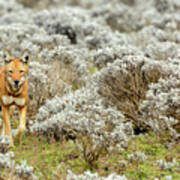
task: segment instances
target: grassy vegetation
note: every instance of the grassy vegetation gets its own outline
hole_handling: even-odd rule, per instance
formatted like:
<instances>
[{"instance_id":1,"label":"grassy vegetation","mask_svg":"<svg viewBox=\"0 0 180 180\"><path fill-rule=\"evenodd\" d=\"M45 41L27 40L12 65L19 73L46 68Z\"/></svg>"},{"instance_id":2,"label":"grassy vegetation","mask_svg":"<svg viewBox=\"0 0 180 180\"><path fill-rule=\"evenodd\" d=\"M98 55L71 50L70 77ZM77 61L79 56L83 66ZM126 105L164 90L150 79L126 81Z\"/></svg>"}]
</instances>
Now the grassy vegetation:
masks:
<instances>
[{"instance_id":1,"label":"grassy vegetation","mask_svg":"<svg viewBox=\"0 0 180 180\"><path fill-rule=\"evenodd\" d=\"M173 158L176 158L180 166L180 144L174 144L170 150L168 149L166 145L168 137L167 135L163 135L160 137L152 133L148 133L150 134L143 136L139 136L131 140L127 149L121 152L116 149L113 152L101 155L96 163L96 166L92 167L84 160L83 156L78 147L77 144L70 140L61 142L54 142L48 143L45 139L30 135L26 135L23 139L20 144L16 145L13 150L15 153L15 159L19 162L24 159L27 159L28 164L32 165L35 169L36 174L42 179L50 180L53 179L65 179L67 173L67 169L71 169L75 173L80 174L87 170L94 172L98 172L102 176L106 176L111 173L115 172L119 174L124 174L130 179L136 180L139 179L145 179L152 180L156 177L163 180L167 175L171 175L173 180L177 180L180 179L180 168L175 166L172 170L164 170L160 168L157 164L157 160L162 159L168 161L172 161ZM128 155L137 152L144 152L148 159L143 163L136 161L128 161Z\"/></svg>"}]
</instances>

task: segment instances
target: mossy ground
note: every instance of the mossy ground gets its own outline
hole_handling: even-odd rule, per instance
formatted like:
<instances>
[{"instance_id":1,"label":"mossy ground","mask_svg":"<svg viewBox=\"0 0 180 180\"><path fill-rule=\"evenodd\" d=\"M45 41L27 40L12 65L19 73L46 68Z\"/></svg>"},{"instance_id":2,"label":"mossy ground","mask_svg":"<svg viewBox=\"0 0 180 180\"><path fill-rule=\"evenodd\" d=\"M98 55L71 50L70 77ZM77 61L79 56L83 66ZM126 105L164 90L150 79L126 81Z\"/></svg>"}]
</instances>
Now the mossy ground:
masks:
<instances>
[{"instance_id":1,"label":"mossy ground","mask_svg":"<svg viewBox=\"0 0 180 180\"><path fill-rule=\"evenodd\" d=\"M121 175L125 174L129 179L137 180L138 179L145 179L152 180L156 177L163 180L167 175L171 175L173 180L177 180L180 179L180 167L174 167L171 171L166 170L162 170L157 164L157 160L163 159L170 162L174 157L178 162L180 166L180 144L174 144L171 149L167 148L168 135L157 136L152 133L147 134L149 135L142 136L138 136L130 141L128 146L126 150L121 151L115 150L112 153L102 154L96 163L96 165L92 167L84 160L83 156L78 147L73 141L54 142L48 143L45 139L30 135L25 135L20 143L16 145L13 149L15 153L15 158L18 163L25 158L30 165L31 165L35 168L35 172L40 178L44 180L61 179L65 179L68 169L70 169L75 173L79 174L85 172L83 171L89 170L92 172L98 172L102 176L106 176L114 172ZM129 162L127 158L128 154L134 153L137 152L144 152L147 157L146 163L133 162ZM125 160L128 163L124 163Z\"/></svg>"}]
</instances>

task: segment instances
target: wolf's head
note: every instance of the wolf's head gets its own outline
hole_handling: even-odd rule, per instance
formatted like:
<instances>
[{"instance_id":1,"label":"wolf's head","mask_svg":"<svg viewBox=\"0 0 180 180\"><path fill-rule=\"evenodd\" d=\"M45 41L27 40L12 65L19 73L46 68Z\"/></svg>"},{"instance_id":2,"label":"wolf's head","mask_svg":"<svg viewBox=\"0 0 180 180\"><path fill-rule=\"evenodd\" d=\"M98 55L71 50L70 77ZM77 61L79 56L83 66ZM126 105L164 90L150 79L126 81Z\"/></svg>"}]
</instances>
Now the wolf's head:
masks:
<instances>
[{"instance_id":1,"label":"wolf's head","mask_svg":"<svg viewBox=\"0 0 180 180\"><path fill-rule=\"evenodd\" d=\"M29 51L27 50L25 50L20 58L12 58L11 55L8 51L5 51L3 56L4 60L5 77L8 83L11 87L13 90L17 90L22 86L25 81L26 80L29 69Z\"/></svg>"}]
</instances>

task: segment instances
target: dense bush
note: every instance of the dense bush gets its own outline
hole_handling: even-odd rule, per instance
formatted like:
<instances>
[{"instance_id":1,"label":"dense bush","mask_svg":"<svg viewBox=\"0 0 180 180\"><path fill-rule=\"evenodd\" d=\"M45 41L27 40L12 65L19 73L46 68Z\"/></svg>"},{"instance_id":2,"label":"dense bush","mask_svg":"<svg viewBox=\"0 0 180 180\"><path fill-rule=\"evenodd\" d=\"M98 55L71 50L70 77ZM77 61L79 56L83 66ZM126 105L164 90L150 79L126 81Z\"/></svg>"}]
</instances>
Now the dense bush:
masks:
<instances>
[{"instance_id":1,"label":"dense bush","mask_svg":"<svg viewBox=\"0 0 180 180\"><path fill-rule=\"evenodd\" d=\"M31 131L34 132L45 135L47 137L52 136L58 139L61 139L69 134L73 133L73 136L78 137L84 136L91 137L94 145L94 147L99 146L105 147L107 148L117 144L119 144L119 147L124 144L133 133L132 128L132 123L123 123L124 117L116 108L111 107L107 107L103 105L103 99L98 95L97 90L97 86L93 79L89 79L89 84L82 88L75 91L76 92L71 92L64 96L60 98L56 97L51 100L47 101L45 105L40 108L37 117L37 122L31 127ZM96 79L96 75L93 77Z\"/></svg>"},{"instance_id":2,"label":"dense bush","mask_svg":"<svg viewBox=\"0 0 180 180\"><path fill-rule=\"evenodd\" d=\"M4 154L1 154L0 152L0 175L4 174L3 175L3 178L7 179L16 180L14 179L23 180L34 180L38 179L35 175L33 171L34 171L33 167L27 165L26 161L22 162L20 165L15 163L14 159L13 161L14 153L12 152L8 152Z\"/></svg>"},{"instance_id":3,"label":"dense bush","mask_svg":"<svg viewBox=\"0 0 180 180\"><path fill-rule=\"evenodd\" d=\"M140 109L140 106L143 100L146 99L146 93L151 83L156 83L160 77L164 78L169 76L170 72L164 63L156 61L150 60L142 56L125 56L124 58L117 60L106 68L104 68L100 71L99 84L99 92L105 99L107 104L116 105L119 110L124 114L126 118L134 123L138 126L140 126L139 118L141 117L142 113Z\"/></svg>"}]
</instances>

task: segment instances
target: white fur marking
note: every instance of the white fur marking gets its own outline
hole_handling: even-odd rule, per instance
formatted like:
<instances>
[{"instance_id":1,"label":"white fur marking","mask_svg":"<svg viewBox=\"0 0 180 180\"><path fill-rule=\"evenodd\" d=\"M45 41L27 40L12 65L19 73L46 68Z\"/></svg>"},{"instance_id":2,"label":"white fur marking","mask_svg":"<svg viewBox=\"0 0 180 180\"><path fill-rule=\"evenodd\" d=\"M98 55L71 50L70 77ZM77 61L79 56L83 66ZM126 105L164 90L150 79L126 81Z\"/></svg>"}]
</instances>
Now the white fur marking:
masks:
<instances>
[{"instance_id":1,"label":"white fur marking","mask_svg":"<svg viewBox=\"0 0 180 180\"><path fill-rule=\"evenodd\" d=\"M3 96L2 99L4 104L7 105L12 104L14 100L15 99L11 96Z\"/></svg>"},{"instance_id":2,"label":"white fur marking","mask_svg":"<svg viewBox=\"0 0 180 180\"><path fill-rule=\"evenodd\" d=\"M11 96L3 96L2 98L3 102L5 105L9 105L13 103L13 101L16 105L21 106L25 105L25 98L15 98Z\"/></svg>"},{"instance_id":3,"label":"white fur marking","mask_svg":"<svg viewBox=\"0 0 180 180\"><path fill-rule=\"evenodd\" d=\"M14 98L15 104L21 106L23 106L25 103L25 98Z\"/></svg>"},{"instance_id":4,"label":"white fur marking","mask_svg":"<svg viewBox=\"0 0 180 180\"><path fill-rule=\"evenodd\" d=\"M26 80L25 77L21 77L20 83L18 84L22 85L25 81Z\"/></svg>"},{"instance_id":5,"label":"white fur marking","mask_svg":"<svg viewBox=\"0 0 180 180\"><path fill-rule=\"evenodd\" d=\"M11 78L12 77L7 77L8 82L13 86L14 84Z\"/></svg>"}]
</instances>

